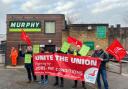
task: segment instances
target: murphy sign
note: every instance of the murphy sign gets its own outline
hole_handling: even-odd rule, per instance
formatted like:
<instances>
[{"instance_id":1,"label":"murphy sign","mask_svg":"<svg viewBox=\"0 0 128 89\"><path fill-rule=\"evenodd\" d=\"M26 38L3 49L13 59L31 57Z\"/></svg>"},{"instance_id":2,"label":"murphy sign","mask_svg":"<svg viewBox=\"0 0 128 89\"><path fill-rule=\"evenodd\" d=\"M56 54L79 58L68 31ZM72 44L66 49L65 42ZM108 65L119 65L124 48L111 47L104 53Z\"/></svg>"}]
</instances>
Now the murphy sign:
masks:
<instances>
[{"instance_id":1,"label":"murphy sign","mask_svg":"<svg viewBox=\"0 0 128 89\"><path fill-rule=\"evenodd\" d=\"M9 24L9 32L21 32L21 28L22 29L27 32L40 32L41 30L41 22L37 21L10 21Z\"/></svg>"}]
</instances>

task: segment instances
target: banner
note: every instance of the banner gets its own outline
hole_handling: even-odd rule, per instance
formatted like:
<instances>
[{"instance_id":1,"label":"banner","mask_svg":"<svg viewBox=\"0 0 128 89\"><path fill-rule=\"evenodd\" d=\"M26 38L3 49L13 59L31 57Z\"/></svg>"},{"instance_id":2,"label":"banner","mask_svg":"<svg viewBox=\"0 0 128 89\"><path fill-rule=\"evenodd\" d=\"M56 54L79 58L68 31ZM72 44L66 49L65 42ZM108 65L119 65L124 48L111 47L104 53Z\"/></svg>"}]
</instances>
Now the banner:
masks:
<instances>
[{"instance_id":1,"label":"banner","mask_svg":"<svg viewBox=\"0 0 128 89\"><path fill-rule=\"evenodd\" d=\"M39 53L40 51L40 45L33 45L33 53Z\"/></svg>"},{"instance_id":2,"label":"banner","mask_svg":"<svg viewBox=\"0 0 128 89\"><path fill-rule=\"evenodd\" d=\"M126 55L126 51L117 39L115 39L111 45L106 49L106 51L115 57L117 61L121 61L125 56Z\"/></svg>"},{"instance_id":3,"label":"banner","mask_svg":"<svg viewBox=\"0 0 128 89\"><path fill-rule=\"evenodd\" d=\"M92 57L72 56L74 55L68 54L69 55L65 54L58 53L54 54L45 54L41 53L39 54L35 54L33 58L34 72L37 75L45 75L45 74L53 76L57 76L70 79L75 80L77 80L89 82L94 84L96 80L97 75L101 61L100 59Z\"/></svg>"},{"instance_id":4,"label":"banner","mask_svg":"<svg viewBox=\"0 0 128 89\"><path fill-rule=\"evenodd\" d=\"M86 56L90 49L91 48L85 45L83 45L79 52L80 55L82 56Z\"/></svg>"},{"instance_id":5,"label":"banner","mask_svg":"<svg viewBox=\"0 0 128 89\"><path fill-rule=\"evenodd\" d=\"M24 63L31 63L31 59L32 55L30 54L25 54L25 59Z\"/></svg>"},{"instance_id":6,"label":"banner","mask_svg":"<svg viewBox=\"0 0 128 89\"><path fill-rule=\"evenodd\" d=\"M70 47L70 44L69 44L65 41L62 46L61 49L62 52L65 53L67 52Z\"/></svg>"}]
</instances>

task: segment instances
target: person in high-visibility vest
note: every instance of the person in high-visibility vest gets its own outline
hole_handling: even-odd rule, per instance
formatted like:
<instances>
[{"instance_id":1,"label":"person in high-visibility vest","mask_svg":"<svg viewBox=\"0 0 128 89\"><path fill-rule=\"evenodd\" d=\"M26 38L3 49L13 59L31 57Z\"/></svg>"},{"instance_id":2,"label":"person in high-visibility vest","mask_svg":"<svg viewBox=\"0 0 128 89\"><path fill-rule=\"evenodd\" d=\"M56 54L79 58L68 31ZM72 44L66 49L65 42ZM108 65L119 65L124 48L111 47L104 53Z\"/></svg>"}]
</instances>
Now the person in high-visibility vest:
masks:
<instances>
[{"instance_id":1,"label":"person in high-visibility vest","mask_svg":"<svg viewBox=\"0 0 128 89\"><path fill-rule=\"evenodd\" d=\"M16 66L17 65L17 61L18 53L17 49L16 49L13 47L12 47L10 56L11 60L13 66Z\"/></svg>"},{"instance_id":2,"label":"person in high-visibility vest","mask_svg":"<svg viewBox=\"0 0 128 89\"><path fill-rule=\"evenodd\" d=\"M58 86L59 84L59 78L60 80L60 87L64 87L64 78L56 76L55 77L55 81L54 86ZM64 53L62 52L61 52L59 46L56 52L57 53Z\"/></svg>"},{"instance_id":3,"label":"person in high-visibility vest","mask_svg":"<svg viewBox=\"0 0 128 89\"><path fill-rule=\"evenodd\" d=\"M75 56L77 55L77 51L75 49L73 52L74 57Z\"/></svg>"},{"instance_id":4,"label":"person in high-visibility vest","mask_svg":"<svg viewBox=\"0 0 128 89\"><path fill-rule=\"evenodd\" d=\"M32 50L33 52L32 46L28 46L26 52L23 52L21 48L19 52L20 56L24 57L24 62L27 73L28 79L27 83L31 83L33 79L33 82L37 82L37 78L35 74L34 75L33 61L33 56L32 58L33 53Z\"/></svg>"},{"instance_id":5,"label":"person in high-visibility vest","mask_svg":"<svg viewBox=\"0 0 128 89\"><path fill-rule=\"evenodd\" d=\"M73 55L76 56L80 56L80 54L78 53L80 49L80 47L78 47L78 50L74 50ZM78 81L76 80L74 80L74 84L72 88L77 88ZM85 84L84 80L83 82L82 80L82 87L85 89L86 89Z\"/></svg>"}]
</instances>

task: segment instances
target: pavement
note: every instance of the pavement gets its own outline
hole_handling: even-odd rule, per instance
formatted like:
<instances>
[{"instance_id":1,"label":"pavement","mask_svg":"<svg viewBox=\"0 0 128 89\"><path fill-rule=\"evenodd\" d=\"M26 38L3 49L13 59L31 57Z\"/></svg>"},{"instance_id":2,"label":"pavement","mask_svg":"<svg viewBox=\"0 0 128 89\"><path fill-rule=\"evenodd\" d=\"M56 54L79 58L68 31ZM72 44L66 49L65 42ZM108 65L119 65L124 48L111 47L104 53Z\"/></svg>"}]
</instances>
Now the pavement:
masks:
<instances>
[{"instance_id":1,"label":"pavement","mask_svg":"<svg viewBox=\"0 0 128 89\"><path fill-rule=\"evenodd\" d=\"M49 78L49 84L47 85L43 85L36 82L33 82L29 84L27 82L26 84L27 78L26 70L23 68L5 68L4 66L0 66L0 89L73 89L72 86L75 83L71 80L67 79L65 79L64 83L64 87L62 88L58 87L60 86L55 87L53 86L55 78L51 76ZM128 76L126 76L115 73L107 71L108 75L108 79L110 88L108 89L128 89ZM87 89L97 89L96 86L97 85L93 85L89 83L86 83L86 85ZM75 89L84 89L81 86L81 82L78 83L78 88ZM40 80L40 77L38 77L38 80ZM102 89L104 89L103 87Z\"/></svg>"}]
</instances>

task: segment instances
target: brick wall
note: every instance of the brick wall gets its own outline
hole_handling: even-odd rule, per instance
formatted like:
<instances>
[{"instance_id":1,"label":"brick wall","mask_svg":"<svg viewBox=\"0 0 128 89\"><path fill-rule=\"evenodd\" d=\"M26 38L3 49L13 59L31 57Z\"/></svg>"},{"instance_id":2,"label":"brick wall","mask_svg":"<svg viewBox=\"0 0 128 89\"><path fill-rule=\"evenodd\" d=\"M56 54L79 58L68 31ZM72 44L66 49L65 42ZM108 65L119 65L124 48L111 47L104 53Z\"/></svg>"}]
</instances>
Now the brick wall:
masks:
<instances>
[{"instance_id":1,"label":"brick wall","mask_svg":"<svg viewBox=\"0 0 128 89\"><path fill-rule=\"evenodd\" d=\"M87 29L87 26L80 26L76 27L78 26L73 27L69 27L69 30L68 28L69 31L64 31L62 37L63 41L62 39L62 42L67 40L67 37L70 36L75 38L83 42L89 41L93 41L95 45L99 45L105 50L108 46L108 32L109 32L107 27L107 35L105 39L100 39L96 37L96 27L98 25L94 25L96 26L93 26L94 27L90 30ZM76 47L75 46L71 46L72 49L76 49ZM92 53L92 51L90 51L89 54L90 56ZM82 37L79 35L84 34L84 36Z\"/></svg>"},{"instance_id":2,"label":"brick wall","mask_svg":"<svg viewBox=\"0 0 128 89\"><path fill-rule=\"evenodd\" d=\"M8 14L7 17L7 46L6 59L6 63L7 65L11 63L9 56L10 54L11 47L14 47L18 49L18 46L21 42L21 44L25 44L25 43L21 41L20 36L21 33L19 32L9 32L9 21L40 21L41 23L41 32L27 32L27 36L28 34L32 42L32 44L42 44L49 45L48 41L48 40L52 40L52 43L50 45L52 45L61 46L62 40L62 30L65 29L65 19L64 15L60 14ZM54 34L45 34L44 31L44 22L46 21L55 21L56 27L56 33Z\"/></svg>"}]
</instances>

